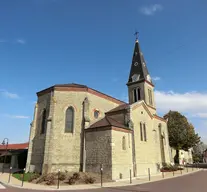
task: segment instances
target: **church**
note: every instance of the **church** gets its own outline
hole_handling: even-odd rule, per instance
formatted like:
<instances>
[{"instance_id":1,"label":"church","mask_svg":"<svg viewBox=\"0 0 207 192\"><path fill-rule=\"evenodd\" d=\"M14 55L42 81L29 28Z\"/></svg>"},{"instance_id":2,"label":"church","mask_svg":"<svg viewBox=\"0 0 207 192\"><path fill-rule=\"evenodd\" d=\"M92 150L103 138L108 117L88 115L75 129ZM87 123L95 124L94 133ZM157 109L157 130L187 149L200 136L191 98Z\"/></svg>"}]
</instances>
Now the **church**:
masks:
<instances>
[{"instance_id":1,"label":"church","mask_svg":"<svg viewBox=\"0 0 207 192\"><path fill-rule=\"evenodd\" d=\"M154 94L154 85L150 76L138 39L136 39L133 54L131 67L127 83L129 103L127 103L91 88L85 85L75 84L59 84L37 92L37 102L35 106L33 120L30 126L30 132L28 154L26 171L31 171L43 173L57 172L58 170L67 171L100 172L100 167L103 166L103 172L114 180L129 178L130 169L133 177L147 176L149 168L152 175L158 174L163 163L171 163L171 151L168 136L167 120L157 115Z\"/></svg>"}]
</instances>

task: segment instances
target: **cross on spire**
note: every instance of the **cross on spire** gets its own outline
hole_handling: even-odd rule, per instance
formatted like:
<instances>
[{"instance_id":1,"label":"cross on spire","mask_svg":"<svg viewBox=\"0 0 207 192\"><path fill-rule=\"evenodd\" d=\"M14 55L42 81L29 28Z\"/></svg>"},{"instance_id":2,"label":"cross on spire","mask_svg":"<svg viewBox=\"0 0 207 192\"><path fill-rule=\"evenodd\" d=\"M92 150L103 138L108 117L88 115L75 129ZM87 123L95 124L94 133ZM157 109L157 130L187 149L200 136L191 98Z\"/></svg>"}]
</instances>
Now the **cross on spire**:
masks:
<instances>
[{"instance_id":1,"label":"cross on spire","mask_svg":"<svg viewBox=\"0 0 207 192\"><path fill-rule=\"evenodd\" d=\"M133 34L136 36L136 40L138 40L138 36L139 32L137 31Z\"/></svg>"}]
</instances>

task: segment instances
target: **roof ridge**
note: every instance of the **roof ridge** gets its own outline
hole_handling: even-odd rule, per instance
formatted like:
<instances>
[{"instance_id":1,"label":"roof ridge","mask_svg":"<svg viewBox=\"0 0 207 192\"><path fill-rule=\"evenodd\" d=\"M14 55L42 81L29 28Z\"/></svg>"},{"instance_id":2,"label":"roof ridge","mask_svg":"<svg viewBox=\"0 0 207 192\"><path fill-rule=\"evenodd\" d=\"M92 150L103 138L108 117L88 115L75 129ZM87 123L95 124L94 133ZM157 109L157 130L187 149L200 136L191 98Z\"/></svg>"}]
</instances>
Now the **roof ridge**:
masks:
<instances>
[{"instance_id":1,"label":"roof ridge","mask_svg":"<svg viewBox=\"0 0 207 192\"><path fill-rule=\"evenodd\" d=\"M107 119L110 117L106 116L105 117L105 118L109 124L110 126L111 124L111 122Z\"/></svg>"},{"instance_id":2,"label":"roof ridge","mask_svg":"<svg viewBox=\"0 0 207 192\"><path fill-rule=\"evenodd\" d=\"M73 83L69 83L71 84L56 84L40 91L36 92L37 95L44 92L44 91L48 91L56 89L54 88L57 87L64 87L65 85L65 87L69 86L68 87L76 86L78 87L79 85L79 88L86 88L87 90L91 90L96 92L102 95L104 95L117 101L122 104L127 104L127 103L110 95L97 90L89 87L86 85L79 84Z\"/></svg>"},{"instance_id":3,"label":"roof ridge","mask_svg":"<svg viewBox=\"0 0 207 192\"><path fill-rule=\"evenodd\" d=\"M29 142L26 142L22 143L10 143L7 145L16 145L29 144ZM1 143L0 146L2 145ZM4 145L3 144L3 146L4 146Z\"/></svg>"},{"instance_id":4,"label":"roof ridge","mask_svg":"<svg viewBox=\"0 0 207 192\"><path fill-rule=\"evenodd\" d=\"M113 118L108 116L109 119L113 120L118 123L121 124L121 123L117 121L117 120Z\"/></svg>"}]
</instances>

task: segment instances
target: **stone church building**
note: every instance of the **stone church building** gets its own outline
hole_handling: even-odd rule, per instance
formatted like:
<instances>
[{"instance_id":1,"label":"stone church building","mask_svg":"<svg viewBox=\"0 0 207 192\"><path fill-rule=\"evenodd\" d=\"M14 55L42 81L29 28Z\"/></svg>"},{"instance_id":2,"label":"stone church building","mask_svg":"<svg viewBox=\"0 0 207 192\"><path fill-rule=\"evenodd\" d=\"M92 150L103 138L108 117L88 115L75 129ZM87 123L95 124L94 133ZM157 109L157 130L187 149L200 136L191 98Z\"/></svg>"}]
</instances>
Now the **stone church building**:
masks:
<instances>
[{"instance_id":1,"label":"stone church building","mask_svg":"<svg viewBox=\"0 0 207 192\"><path fill-rule=\"evenodd\" d=\"M103 165L103 171L113 179L129 178L129 171L131 170L134 177L147 175L149 167L152 174L157 174L162 163L170 163L171 159L166 120L157 115L154 94L154 86L146 65L138 40L136 39L130 72L127 84L129 101L126 103L110 96L88 87L84 85L76 84L62 84L52 86L37 93L38 97L34 112L34 118L31 125L27 163L26 171L34 171L44 173L57 172L59 168L62 171L75 171L100 172L100 166Z\"/></svg>"}]
</instances>

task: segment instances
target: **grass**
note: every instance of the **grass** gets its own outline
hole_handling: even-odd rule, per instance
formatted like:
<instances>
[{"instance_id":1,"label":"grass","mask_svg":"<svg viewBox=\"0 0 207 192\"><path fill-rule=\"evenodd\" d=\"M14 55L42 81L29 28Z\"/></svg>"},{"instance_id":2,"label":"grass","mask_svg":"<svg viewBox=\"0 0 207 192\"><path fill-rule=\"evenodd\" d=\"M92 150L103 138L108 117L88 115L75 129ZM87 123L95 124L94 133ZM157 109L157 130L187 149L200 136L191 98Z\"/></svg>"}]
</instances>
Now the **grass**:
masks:
<instances>
[{"instance_id":1,"label":"grass","mask_svg":"<svg viewBox=\"0 0 207 192\"><path fill-rule=\"evenodd\" d=\"M28 182L32 176L34 174L32 173L25 173L24 176L24 181ZM11 175L17 179L22 181L23 175L22 173L13 173L15 174Z\"/></svg>"}]
</instances>

